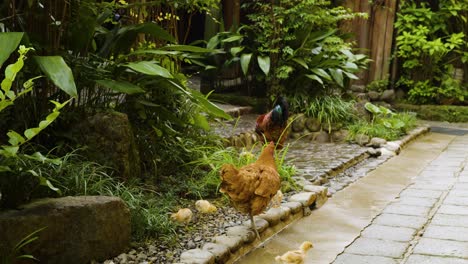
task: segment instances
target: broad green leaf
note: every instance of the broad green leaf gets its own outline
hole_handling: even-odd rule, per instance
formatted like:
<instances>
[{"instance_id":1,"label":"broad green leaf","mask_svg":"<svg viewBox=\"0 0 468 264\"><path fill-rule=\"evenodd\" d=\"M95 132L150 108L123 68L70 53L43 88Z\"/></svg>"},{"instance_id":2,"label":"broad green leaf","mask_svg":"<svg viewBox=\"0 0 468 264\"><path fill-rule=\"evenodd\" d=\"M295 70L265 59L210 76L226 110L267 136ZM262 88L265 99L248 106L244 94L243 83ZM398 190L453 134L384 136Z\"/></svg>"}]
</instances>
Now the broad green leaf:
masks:
<instances>
[{"instance_id":1,"label":"broad green leaf","mask_svg":"<svg viewBox=\"0 0 468 264\"><path fill-rule=\"evenodd\" d=\"M350 70L355 72L359 70L357 65L355 63L351 62L346 62L344 66L345 69Z\"/></svg>"},{"instance_id":2,"label":"broad green leaf","mask_svg":"<svg viewBox=\"0 0 468 264\"><path fill-rule=\"evenodd\" d=\"M310 69L309 68L307 64L303 59L297 58L295 58L291 59L306 69Z\"/></svg>"},{"instance_id":3,"label":"broad green leaf","mask_svg":"<svg viewBox=\"0 0 468 264\"><path fill-rule=\"evenodd\" d=\"M0 69L5 61L6 61L13 51L15 51L19 44L24 34L23 32L4 32L0 33Z\"/></svg>"},{"instance_id":4,"label":"broad green leaf","mask_svg":"<svg viewBox=\"0 0 468 264\"><path fill-rule=\"evenodd\" d=\"M36 152L32 155L26 155L25 153L25 156L31 159L33 159L43 163L48 162L46 163L51 163L55 165L60 165L62 164L62 160L59 158L52 159L47 157L43 155L39 152Z\"/></svg>"},{"instance_id":5,"label":"broad green leaf","mask_svg":"<svg viewBox=\"0 0 468 264\"><path fill-rule=\"evenodd\" d=\"M330 81L331 80L331 76L324 70L320 68L318 68L310 70L315 73L317 75Z\"/></svg>"},{"instance_id":6,"label":"broad green leaf","mask_svg":"<svg viewBox=\"0 0 468 264\"><path fill-rule=\"evenodd\" d=\"M19 145L25 142L25 139L18 133L12 130L10 130L7 134L7 135L9 138L8 143L9 141L10 145L15 146Z\"/></svg>"},{"instance_id":7,"label":"broad green leaf","mask_svg":"<svg viewBox=\"0 0 468 264\"><path fill-rule=\"evenodd\" d=\"M31 139L35 136L41 131L41 129L37 127L38 128L31 128L24 131L24 134L29 141Z\"/></svg>"},{"instance_id":8,"label":"broad green leaf","mask_svg":"<svg viewBox=\"0 0 468 264\"><path fill-rule=\"evenodd\" d=\"M306 74L306 77L310 78L310 79L318 81L319 83L323 85L323 80L319 77L317 75L311 74Z\"/></svg>"},{"instance_id":9,"label":"broad green leaf","mask_svg":"<svg viewBox=\"0 0 468 264\"><path fill-rule=\"evenodd\" d=\"M253 54L251 53L247 54L242 54L240 60L242 70L245 76L246 75L247 75L249 65Z\"/></svg>"},{"instance_id":10,"label":"broad green leaf","mask_svg":"<svg viewBox=\"0 0 468 264\"><path fill-rule=\"evenodd\" d=\"M45 129L49 124L50 126L51 122L47 120L44 120L40 122L38 127L42 130L43 129Z\"/></svg>"},{"instance_id":11,"label":"broad green leaf","mask_svg":"<svg viewBox=\"0 0 468 264\"><path fill-rule=\"evenodd\" d=\"M337 32L337 29L333 29L335 30L325 31L319 31L311 33L309 37L310 38L309 41L311 42L315 42L326 38L330 36L336 32Z\"/></svg>"},{"instance_id":12,"label":"broad green leaf","mask_svg":"<svg viewBox=\"0 0 468 264\"><path fill-rule=\"evenodd\" d=\"M157 49L141 49L130 53L129 55L144 54L151 54L164 56L173 55L179 55L182 53L178 51L165 50Z\"/></svg>"},{"instance_id":13,"label":"broad green leaf","mask_svg":"<svg viewBox=\"0 0 468 264\"><path fill-rule=\"evenodd\" d=\"M7 166L0 165L0 172L7 172L11 171L11 168Z\"/></svg>"},{"instance_id":14,"label":"broad green leaf","mask_svg":"<svg viewBox=\"0 0 468 264\"><path fill-rule=\"evenodd\" d=\"M73 74L71 70L65 62L62 57L58 56L34 56L35 59L41 69L50 80L58 87L64 91L68 94L73 97L77 97L77 91L73 76Z\"/></svg>"},{"instance_id":15,"label":"broad green leaf","mask_svg":"<svg viewBox=\"0 0 468 264\"><path fill-rule=\"evenodd\" d=\"M367 102L364 106L366 110L367 110L373 114L376 115L381 113L381 111L379 107L369 102Z\"/></svg>"},{"instance_id":16,"label":"broad green leaf","mask_svg":"<svg viewBox=\"0 0 468 264\"><path fill-rule=\"evenodd\" d=\"M174 43L176 39L169 33L164 29L155 23L148 22L144 23L135 25L125 26L120 29L117 34L120 39L124 39L128 38L134 41L138 33L144 33L149 34L160 40L165 40ZM116 43L117 46L120 43Z\"/></svg>"},{"instance_id":17,"label":"broad green leaf","mask_svg":"<svg viewBox=\"0 0 468 264\"><path fill-rule=\"evenodd\" d=\"M105 80L98 80L95 82L109 89L119 92L130 94L144 93L145 91L140 87L131 83L125 81Z\"/></svg>"},{"instance_id":18,"label":"broad green leaf","mask_svg":"<svg viewBox=\"0 0 468 264\"><path fill-rule=\"evenodd\" d=\"M268 75L268 74L270 70L270 57L268 56L258 56L257 59L260 69L266 74L264 75Z\"/></svg>"},{"instance_id":19,"label":"broad green leaf","mask_svg":"<svg viewBox=\"0 0 468 264\"><path fill-rule=\"evenodd\" d=\"M352 73L345 71L342 72L348 77L348 78L358 80L359 78L359 77Z\"/></svg>"},{"instance_id":20,"label":"broad green leaf","mask_svg":"<svg viewBox=\"0 0 468 264\"><path fill-rule=\"evenodd\" d=\"M12 156L16 156L17 152L18 152L19 148L18 146L2 146L3 149L1 153L7 156L14 157Z\"/></svg>"},{"instance_id":21,"label":"broad green leaf","mask_svg":"<svg viewBox=\"0 0 468 264\"><path fill-rule=\"evenodd\" d=\"M243 36L241 35L236 35L231 37L230 37L223 40L221 41L224 42L228 42L226 43L237 41L243 39Z\"/></svg>"},{"instance_id":22,"label":"broad green leaf","mask_svg":"<svg viewBox=\"0 0 468 264\"><path fill-rule=\"evenodd\" d=\"M59 116L60 112L59 111L55 111L51 113L46 117L46 121L50 123L52 122Z\"/></svg>"},{"instance_id":23,"label":"broad green leaf","mask_svg":"<svg viewBox=\"0 0 468 264\"><path fill-rule=\"evenodd\" d=\"M343 79L343 74L341 69L329 69L329 71L331 74L333 78L339 86L343 87L344 86Z\"/></svg>"},{"instance_id":24,"label":"broad green leaf","mask_svg":"<svg viewBox=\"0 0 468 264\"><path fill-rule=\"evenodd\" d=\"M203 53L207 53L214 52L215 50L196 46L186 45L169 45L159 48L162 50L182 51L188 52Z\"/></svg>"},{"instance_id":25,"label":"broad green leaf","mask_svg":"<svg viewBox=\"0 0 468 264\"><path fill-rule=\"evenodd\" d=\"M38 176L38 177L40 181L39 185L45 186L54 191L60 194L61 193L59 189L54 186L53 185L49 180L42 176Z\"/></svg>"},{"instance_id":26,"label":"broad green leaf","mask_svg":"<svg viewBox=\"0 0 468 264\"><path fill-rule=\"evenodd\" d=\"M139 62L132 62L125 65L133 70L144 74L156 76L160 76L165 78L172 79L173 77L169 71L165 68L160 66L153 62L149 61L141 61Z\"/></svg>"},{"instance_id":27,"label":"broad green leaf","mask_svg":"<svg viewBox=\"0 0 468 264\"><path fill-rule=\"evenodd\" d=\"M245 47L232 47L230 50L231 55L233 56L237 56L237 54L241 52L244 48Z\"/></svg>"},{"instance_id":28,"label":"broad green leaf","mask_svg":"<svg viewBox=\"0 0 468 264\"><path fill-rule=\"evenodd\" d=\"M14 104L13 103L13 102L9 100L3 100L5 101L0 101L0 112L7 107Z\"/></svg>"},{"instance_id":29,"label":"broad green leaf","mask_svg":"<svg viewBox=\"0 0 468 264\"><path fill-rule=\"evenodd\" d=\"M210 39L207 44L208 45L206 45L208 49L212 49L216 48L216 47L219 43L219 39L217 35L213 36L215 37L210 38Z\"/></svg>"}]
</instances>

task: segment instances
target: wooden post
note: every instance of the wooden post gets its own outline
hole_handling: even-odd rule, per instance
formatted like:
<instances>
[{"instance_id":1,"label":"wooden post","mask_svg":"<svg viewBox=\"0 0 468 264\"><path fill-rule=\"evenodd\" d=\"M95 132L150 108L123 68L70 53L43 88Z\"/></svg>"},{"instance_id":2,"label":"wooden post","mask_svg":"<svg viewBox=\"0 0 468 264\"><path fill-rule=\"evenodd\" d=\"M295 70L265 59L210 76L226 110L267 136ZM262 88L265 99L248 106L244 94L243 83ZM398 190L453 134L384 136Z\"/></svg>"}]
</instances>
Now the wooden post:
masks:
<instances>
[{"instance_id":1,"label":"wooden post","mask_svg":"<svg viewBox=\"0 0 468 264\"><path fill-rule=\"evenodd\" d=\"M396 0L385 0L382 5L377 5L372 8L372 26L371 35L371 58L373 61L369 73L369 81L385 79L389 76L393 38L395 14L396 10Z\"/></svg>"}]
</instances>

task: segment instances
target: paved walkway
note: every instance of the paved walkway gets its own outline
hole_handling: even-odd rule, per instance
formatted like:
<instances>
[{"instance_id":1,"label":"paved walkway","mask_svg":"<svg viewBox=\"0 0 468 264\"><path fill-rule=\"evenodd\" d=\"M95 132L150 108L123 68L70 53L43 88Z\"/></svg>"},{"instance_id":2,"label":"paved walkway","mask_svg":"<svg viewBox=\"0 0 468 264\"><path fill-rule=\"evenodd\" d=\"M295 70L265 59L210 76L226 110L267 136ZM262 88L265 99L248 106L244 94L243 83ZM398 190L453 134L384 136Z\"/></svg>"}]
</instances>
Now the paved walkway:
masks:
<instances>
[{"instance_id":1,"label":"paved walkway","mask_svg":"<svg viewBox=\"0 0 468 264\"><path fill-rule=\"evenodd\" d=\"M336 264L371 263L379 264L402 263L410 264L419 263L438 263L468 264L468 167L468 135L431 133L408 146L399 156L391 159L366 176L333 196L323 207L288 227L260 248L243 258L237 263L274 263L274 257L299 246L305 240L311 241L315 246L309 253L305 263L332 263Z\"/></svg>"}]
</instances>

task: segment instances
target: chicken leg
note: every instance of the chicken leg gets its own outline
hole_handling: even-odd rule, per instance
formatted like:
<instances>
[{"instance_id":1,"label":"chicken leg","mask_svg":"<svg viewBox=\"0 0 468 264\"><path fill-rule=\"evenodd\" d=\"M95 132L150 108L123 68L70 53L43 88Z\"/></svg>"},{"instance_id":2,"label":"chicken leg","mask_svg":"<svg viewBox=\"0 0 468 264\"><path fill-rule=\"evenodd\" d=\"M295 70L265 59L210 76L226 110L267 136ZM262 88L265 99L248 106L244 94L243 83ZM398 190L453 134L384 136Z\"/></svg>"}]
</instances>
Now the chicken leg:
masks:
<instances>
[{"instance_id":1,"label":"chicken leg","mask_svg":"<svg viewBox=\"0 0 468 264\"><path fill-rule=\"evenodd\" d=\"M258 232L253 216L254 215L249 214L252 228L254 231L258 239L261 240L261 239Z\"/></svg>"}]
</instances>

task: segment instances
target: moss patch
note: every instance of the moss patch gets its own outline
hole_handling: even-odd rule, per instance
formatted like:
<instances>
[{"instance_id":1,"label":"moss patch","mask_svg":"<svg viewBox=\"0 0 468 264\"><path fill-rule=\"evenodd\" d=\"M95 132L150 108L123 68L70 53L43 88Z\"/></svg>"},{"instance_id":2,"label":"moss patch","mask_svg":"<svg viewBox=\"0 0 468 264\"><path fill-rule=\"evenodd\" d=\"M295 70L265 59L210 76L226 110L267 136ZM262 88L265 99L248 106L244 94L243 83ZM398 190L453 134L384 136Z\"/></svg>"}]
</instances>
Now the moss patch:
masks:
<instances>
[{"instance_id":1,"label":"moss patch","mask_svg":"<svg viewBox=\"0 0 468 264\"><path fill-rule=\"evenodd\" d=\"M396 104L395 107L399 110L417 112L418 118L428 120L440 121L457 122L468 122L468 106L463 106L441 105L420 105L400 104Z\"/></svg>"}]
</instances>

